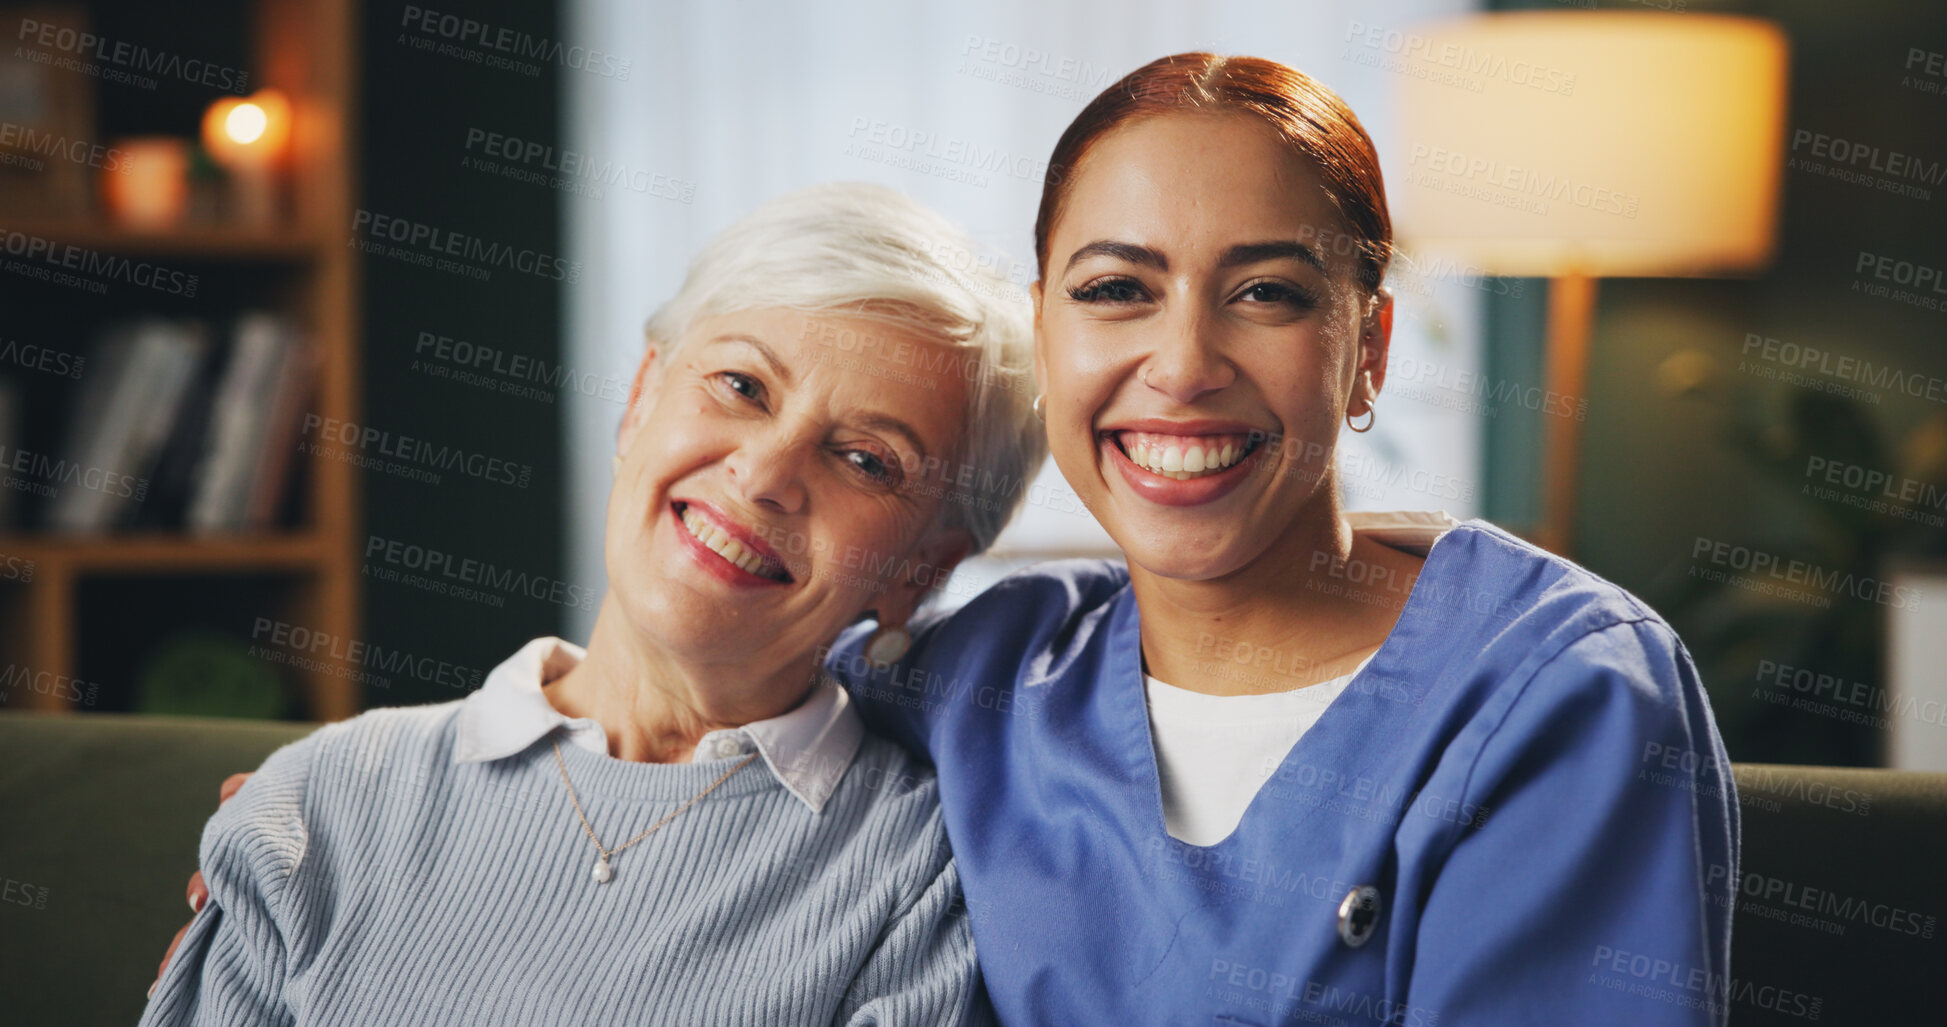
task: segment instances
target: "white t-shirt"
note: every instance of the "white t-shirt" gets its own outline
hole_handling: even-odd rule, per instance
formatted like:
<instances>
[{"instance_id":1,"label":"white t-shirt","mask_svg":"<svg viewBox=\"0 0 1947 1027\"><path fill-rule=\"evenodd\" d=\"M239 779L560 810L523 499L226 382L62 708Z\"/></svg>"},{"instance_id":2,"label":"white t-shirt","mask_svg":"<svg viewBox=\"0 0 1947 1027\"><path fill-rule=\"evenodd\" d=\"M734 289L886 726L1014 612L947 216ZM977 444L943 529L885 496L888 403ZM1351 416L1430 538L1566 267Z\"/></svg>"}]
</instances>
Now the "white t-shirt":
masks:
<instances>
[{"instance_id":1,"label":"white t-shirt","mask_svg":"<svg viewBox=\"0 0 1947 1027\"><path fill-rule=\"evenodd\" d=\"M1171 837L1198 846L1215 845L1233 832L1250 803L1296 743L1369 660L1370 655L1351 674L1288 691L1257 695L1217 696L1183 689L1145 675L1146 695L1159 775L1166 827Z\"/></svg>"}]
</instances>

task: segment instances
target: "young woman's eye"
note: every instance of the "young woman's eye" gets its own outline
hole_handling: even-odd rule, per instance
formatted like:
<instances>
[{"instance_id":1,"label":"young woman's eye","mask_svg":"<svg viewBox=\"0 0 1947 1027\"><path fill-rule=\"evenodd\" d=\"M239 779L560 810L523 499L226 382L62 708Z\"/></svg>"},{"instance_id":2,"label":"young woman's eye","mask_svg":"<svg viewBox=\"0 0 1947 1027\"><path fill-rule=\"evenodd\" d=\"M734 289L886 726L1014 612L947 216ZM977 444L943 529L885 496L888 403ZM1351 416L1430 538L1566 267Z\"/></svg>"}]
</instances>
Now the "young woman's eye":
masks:
<instances>
[{"instance_id":1,"label":"young woman's eye","mask_svg":"<svg viewBox=\"0 0 1947 1027\"><path fill-rule=\"evenodd\" d=\"M900 469L896 461L886 459L868 450L857 449L843 451L843 458L862 475L876 484L889 487L898 484L901 476Z\"/></svg>"},{"instance_id":2,"label":"young woman's eye","mask_svg":"<svg viewBox=\"0 0 1947 1027\"><path fill-rule=\"evenodd\" d=\"M717 377L720 383L746 399L754 402L762 400L764 392L761 382L751 376L732 371L718 372Z\"/></svg>"},{"instance_id":3,"label":"young woman's eye","mask_svg":"<svg viewBox=\"0 0 1947 1027\"><path fill-rule=\"evenodd\" d=\"M1139 302L1147 298L1147 294L1136 280L1124 277L1114 277L1094 280L1084 285L1068 289L1070 299L1084 303L1125 304Z\"/></svg>"},{"instance_id":4,"label":"young woman's eye","mask_svg":"<svg viewBox=\"0 0 1947 1027\"><path fill-rule=\"evenodd\" d=\"M1268 280L1250 284L1239 294L1239 298L1254 303L1270 303L1281 304L1296 308L1309 308L1315 305L1315 301L1309 293L1283 282Z\"/></svg>"}]
</instances>

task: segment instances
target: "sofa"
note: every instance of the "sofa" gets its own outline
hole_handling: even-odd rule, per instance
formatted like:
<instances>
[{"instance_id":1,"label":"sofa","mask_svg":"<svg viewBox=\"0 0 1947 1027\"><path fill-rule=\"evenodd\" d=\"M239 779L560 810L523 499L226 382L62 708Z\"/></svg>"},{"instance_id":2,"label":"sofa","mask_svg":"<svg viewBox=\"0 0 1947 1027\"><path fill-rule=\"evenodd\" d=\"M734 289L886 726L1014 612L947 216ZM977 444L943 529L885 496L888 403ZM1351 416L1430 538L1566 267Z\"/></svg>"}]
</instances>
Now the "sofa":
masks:
<instances>
[{"instance_id":1,"label":"sofa","mask_svg":"<svg viewBox=\"0 0 1947 1027\"><path fill-rule=\"evenodd\" d=\"M226 775L256 766L271 750L311 729L301 724L134 716L7 713L0 720L0 1021L10 1024L129 1024L137 1020L163 949L190 914L183 895L201 830ZM1728 998L1734 1024L1842 1024L1940 1022L1947 1005L1947 938L1937 918L1947 911L1947 774L1799 766L1737 765L1744 841ZM1678 968L1661 968L1611 954L1590 972L1635 989L1649 1001L1688 1003L1702 995Z\"/></svg>"}]
</instances>

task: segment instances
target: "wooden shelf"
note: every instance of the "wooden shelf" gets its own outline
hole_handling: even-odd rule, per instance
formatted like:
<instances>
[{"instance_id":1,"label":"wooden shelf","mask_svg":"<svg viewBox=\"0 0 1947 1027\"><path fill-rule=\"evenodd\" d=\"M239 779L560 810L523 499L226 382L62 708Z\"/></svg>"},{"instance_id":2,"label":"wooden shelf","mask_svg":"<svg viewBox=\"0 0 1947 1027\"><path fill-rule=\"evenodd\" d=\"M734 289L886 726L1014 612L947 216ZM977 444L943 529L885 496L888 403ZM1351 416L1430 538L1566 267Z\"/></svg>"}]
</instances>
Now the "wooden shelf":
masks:
<instances>
[{"instance_id":1,"label":"wooden shelf","mask_svg":"<svg viewBox=\"0 0 1947 1027\"><path fill-rule=\"evenodd\" d=\"M289 226L266 228L242 228L211 225L190 225L158 230L137 229L94 220L67 220L15 223L8 225L11 231L114 255L248 261L303 261L316 257L323 241L295 231Z\"/></svg>"},{"instance_id":2,"label":"wooden shelf","mask_svg":"<svg viewBox=\"0 0 1947 1027\"><path fill-rule=\"evenodd\" d=\"M112 570L118 572L306 570L318 567L332 555L324 539L312 534L283 534L225 537L202 537L162 533L94 536L14 535L0 537L0 553L55 567L84 571Z\"/></svg>"},{"instance_id":3,"label":"wooden shelf","mask_svg":"<svg viewBox=\"0 0 1947 1027\"><path fill-rule=\"evenodd\" d=\"M296 322L318 357L311 410L320 416L355 423L360 407L360 254L345 244L356 206L358 6L346 0L248 0L251 86L278 89L292 101L290 159L285 180L291 221L262 229L199 223L145 231L110 222L103 216L31 216L6 223L7 230L116 257L204 263L215 287L170 302L168 312L221 321L245 306L274 309ZM140 617L157 635L235 614L235 596L264 604L261 612L328 637L360 638L360 471L349 463L308 455L294 462L303 528L236 536L196 536L183 531L75 536L26 532L0 534L0 556L33 564L24 575L16 562L0 581L0 661L58 678L97 672L128 675L128 668L105 658L99 647L122 627L107 616ZM290 673L303 692L307 719L334 720L357 714L364 699L359 680L333 657ZM6 707L74 709L59 693L15 690ZM112 4L137 9L141 0L80 0L83 9ZM49 301L91 305L89 297L54 293ZM123 126L181 133L185 125ZM105 693L131 682L111 679L100 682Z\"/></svg>"}]
</instances>

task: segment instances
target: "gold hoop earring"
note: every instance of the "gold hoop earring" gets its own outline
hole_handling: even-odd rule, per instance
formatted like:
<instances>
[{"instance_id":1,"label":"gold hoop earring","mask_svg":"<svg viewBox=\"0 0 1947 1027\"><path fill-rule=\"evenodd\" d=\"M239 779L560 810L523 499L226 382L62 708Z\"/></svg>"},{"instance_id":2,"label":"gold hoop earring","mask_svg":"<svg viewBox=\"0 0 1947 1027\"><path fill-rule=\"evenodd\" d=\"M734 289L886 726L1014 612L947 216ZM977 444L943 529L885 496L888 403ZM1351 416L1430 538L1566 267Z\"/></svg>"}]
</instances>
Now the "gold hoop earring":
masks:
<instances>
[{"instance_id":1,"label":"gold hoop earring","mask_svg":"<svg viewBox=\"0 0 1947 1027\"><path fill-rule=\"evenodd\" d=\"M1035 395L1031 407L1033 413L1037 420L1045 423L1045 402L1046 398L1045 393Z\"/></svg>"},{"instance_id":2,"label":"gold hoop earring","mask_svg":"<svg viewBox=\"0 0 1947 1027\"><path fill-rule=\"evenodd\" d=\"M1370 431L1376 420L1376 407L1369 405L1366 414L1368 419L1363 427L1352 424L1352 415L1348 413L1345 420L1347 428L1357 433L1364 433Z\"/></svg>"}]
</instances>

